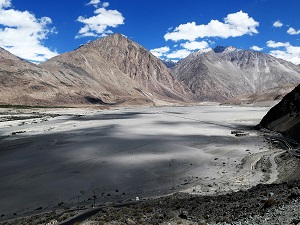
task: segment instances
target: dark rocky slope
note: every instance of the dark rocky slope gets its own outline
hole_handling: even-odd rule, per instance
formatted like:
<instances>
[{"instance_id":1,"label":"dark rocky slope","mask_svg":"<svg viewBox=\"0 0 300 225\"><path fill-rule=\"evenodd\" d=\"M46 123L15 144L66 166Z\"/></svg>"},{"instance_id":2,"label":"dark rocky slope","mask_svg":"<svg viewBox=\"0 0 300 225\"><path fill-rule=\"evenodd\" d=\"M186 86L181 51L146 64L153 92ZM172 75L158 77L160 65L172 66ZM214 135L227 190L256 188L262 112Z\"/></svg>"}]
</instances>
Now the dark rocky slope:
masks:
<instances>
[{"instance_id":1,"label":"dark rocky slope","mask_svg":"<svg viewBox=\"0 0 300 225\"><path fill-rule=\"evenodd\" d=\"M284 97L281 102L280 102L269 111L264 117L260 123L259 127L262 127L285 134L300 142L300 84L295 89Z\"/></svg>"}]
</instances>

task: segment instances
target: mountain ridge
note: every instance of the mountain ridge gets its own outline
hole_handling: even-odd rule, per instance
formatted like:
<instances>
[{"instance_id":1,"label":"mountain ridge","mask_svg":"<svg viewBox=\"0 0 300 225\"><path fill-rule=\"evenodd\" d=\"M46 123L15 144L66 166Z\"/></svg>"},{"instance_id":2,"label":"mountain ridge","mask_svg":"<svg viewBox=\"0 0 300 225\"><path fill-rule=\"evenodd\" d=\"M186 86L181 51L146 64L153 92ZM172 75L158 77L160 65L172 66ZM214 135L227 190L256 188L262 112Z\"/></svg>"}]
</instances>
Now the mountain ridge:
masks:
<instances>
[{"instance_id":1,"label":"mountain ridge","mask_svg":"<svg viewBox=\"0 0 300 225\"><path fill-rule=\"evenodd\" d=\"M19 58L4 50L0 50L1 60L0 80L2 87L0 94L0 104L24 105L68 105L72 106L81 105L149 105L172 104L184 104L194 102L192 94L188 89L174 78L164 64L140 45L119 34L115 34L80 46L75 50L54 57L45 62L38 65L28 62ZM129 59L123 62L123 67L121 67L120 58ZM128 56L131 51L133 47L135 55ZM115 49L117 45L123 46L123 48ZM133 59L135 56L139 59L140 63ZM136 71L135 77L133 77L132 71ZM102 48L105 43L106 48ZM128 43L124 46L124 42Z\"/></svg>"},{"instance_id":2,"label":"mountain ridge","mask_svg":"<svg viewBox=\"0 0 300 225\"><path fill-rule=\"evenodd\" d=\"M219 46L207 52L196 52L191 54L187 57L178 62L172 70L174 76L187 85L198 98L203 101L216 101L221 102L235 96L240 95L259 93L271 88L275 88L281 85L290 84L295 84L300 83L300 67L286 61L274 57L265 53L249 50L237 49L233 46L225 47Z\"/></svg>"},{"instance_id":3,"label":"mountain ridge","mask_svg":"<svg viewBox=\"0 0 300 225\"><path fill-rule=\"evenodd\" d=\"M222 102L236 96L250 95L254 98L273 88L300 83L300 67L286 61L276 58L264 53L248 50L237 49L232 46L219 46L207 52L194 52L177 63L170 71L164 63L139 44L120 34L114 34L85 44L72 51L54 57L38 65L26 61L0 48L0 83L1 87L0 96L0 104L35 105L68 105L72 106L81 105L155 105L178 104L191 104L202 101L213 101Z\"/></svg>"}]
</instances>

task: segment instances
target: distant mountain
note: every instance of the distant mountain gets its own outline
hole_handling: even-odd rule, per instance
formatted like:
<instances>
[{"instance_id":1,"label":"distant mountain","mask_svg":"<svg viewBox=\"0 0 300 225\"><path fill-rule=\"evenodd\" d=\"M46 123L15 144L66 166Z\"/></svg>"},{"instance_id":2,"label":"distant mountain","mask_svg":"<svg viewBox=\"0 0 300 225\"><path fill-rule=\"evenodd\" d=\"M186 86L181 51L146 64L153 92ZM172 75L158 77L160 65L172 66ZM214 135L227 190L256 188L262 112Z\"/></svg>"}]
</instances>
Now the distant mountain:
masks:
<instances>
[{"instance_id":1,"label":"distant mountain","mask_svg":"<svg viewBox=\"0 0 300 225\"><path fill-rule=\"evenodd\" d=\"M274 131L280 132L289 136L300 142L300 84L295 89L284 97L281 102L280 102L269 111L264 117L260 123L260 127L267 128Z\"/></svg>"},{"instance_id":2,"label":"distant mountain","mask_svg":"<svg viewBox=\"0 0 300 225\"><path fill-rule=\"evenodd\" d=\"M197 52L193 53L186 58L182 60L173 67L172 71L175 77L184 83L195 93L199 100L208 101L216 101L220 102L231 98L238 95L248 95L265 92L266 90L288 84L296 84L300 83L300 67L286 61L274 57L265 53L248 50L237 49L233 46L225 47L219 46L212 50L207 52Z\"/></svg>"},{"instance_id":3,"label":"distant mountain","mask_svg":"<svg viewBox=\"0 0 300 225\"><path fill-rule=\"evenodd\" d=\"M232 105L244 105L249 104L262 105L266 106L271 104L273 106L274 102L282 100L284 96L293 90L297 85L298 84L285 84L287 85L282 85L278 87L272 88L269 89L261 92L248 95L238 95L225 101L221 103L223 104Z\"/></svg>"},{"instance_id":4,"label":"distant mountain","mask_svg":"<svg viewBox=\"0 0 300 225\"><path fill-rule=\"evenodd\" d=\"M184 85L173 77L168 69L162 62L141 46L127 38L119 34L115 34L83 45L71 52L65 53L55 57L39 65L32 64L17 57L0 48L0 104L27 105L84 105L88 104L109 105L115 105L119 104L128 105L146 105L176 103L184 103L194 101L192 92Z\"/></svg>"},{"instance_id":5,"label":"distant mountain","mask_svg":"<svg viewBox=\"0 0 300 225\"><path fill-rule=\"evenodd\" d=\"M166 66L166 67L170 69L171 68L173 68L176 64L176 62L169 60L162 60L162 61Z\"/></svg>"}]
</instances>

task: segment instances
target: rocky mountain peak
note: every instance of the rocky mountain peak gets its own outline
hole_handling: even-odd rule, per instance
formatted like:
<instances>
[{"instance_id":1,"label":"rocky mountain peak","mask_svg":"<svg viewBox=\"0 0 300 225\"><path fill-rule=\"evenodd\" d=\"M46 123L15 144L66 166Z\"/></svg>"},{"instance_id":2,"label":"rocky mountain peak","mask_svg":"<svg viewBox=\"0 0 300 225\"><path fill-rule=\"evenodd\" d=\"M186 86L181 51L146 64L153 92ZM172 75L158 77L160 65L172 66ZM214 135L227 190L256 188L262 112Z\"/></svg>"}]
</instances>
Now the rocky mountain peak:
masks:
<instances>
[{"instance_id":1,"label":"rocky mountain peak","mask_svg":"<svg viewBox=\"0 0 300 225\"><path fill-rule=\"evenodd\" d=\"M143 47L141 46L135 42L134 42L125 36L119 33L117 33L104 37L105 38L100 38L87 44L87 46L100 50L103 48L108 49L109 47L114 48L118 47L119 48L127 48L128 46Z\"/></svg>"},{"instance_id":2,"label":"rocky mountain peak","mask_svg":"<svg viewBox=\"0 0 300 225\"><path fill-rule=\"evenodd\" d=\"M216 47L212 50L216 53L231 52L237 49L233 46L218 46Z\"/></svg>"},{"instance_id":3,"label":"rocky mountain peak","mask_svg":"<svg viewBox=\"0 0 300 225\"><path fill-rule=\"evenodd\" d=\"M193 99L193 95L189 89L174 78L171 74L169 69L165 66L163 62L154 56L147 50L140 45L121 34L115 34L101 38L83 45L74 51L57 56L42 64L41 66L64 79L63 83L67 83L75 93L80 93L89 99L93 99L112 104L120 102L131 102L135 101L135 104L140 104L152 102L155 104L165 102L189 102ZM69 84L74 79L79 80L75 83Z\"/></svg>"},{"instance_id":4,"label":"rocky mountain peak","mask_svg":"<svg viewBox=\"0 0 300 225\"><path fill-rule=\"evenodd\" d=\"M109 36L99 39L86 45L86 48L91 48L96 51L107 61L112 64L129 77L139 84L146 91L150 93L155 98L165 96L168 100L173 99L183 101L189 101L193 99L191 91L185 86L176 80L172 75L170 71L162 61L154 56L146 49L137 43L121 34L114 34Z\"/></svg>"}]
</instances>

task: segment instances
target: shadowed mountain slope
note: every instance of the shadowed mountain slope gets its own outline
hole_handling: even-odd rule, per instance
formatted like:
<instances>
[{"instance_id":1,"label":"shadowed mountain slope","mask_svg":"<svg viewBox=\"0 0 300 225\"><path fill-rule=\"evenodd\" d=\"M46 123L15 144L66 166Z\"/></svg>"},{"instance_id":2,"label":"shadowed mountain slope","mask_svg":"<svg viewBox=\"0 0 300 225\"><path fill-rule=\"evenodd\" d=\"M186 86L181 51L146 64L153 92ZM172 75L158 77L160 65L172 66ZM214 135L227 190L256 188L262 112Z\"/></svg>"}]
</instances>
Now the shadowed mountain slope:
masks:
<instances>
[{"instance_id":1,"label":"shadowed mountain slope","mask_svg":"<svg viewBox=\"0 0 300 225\"><path fill-rule=\"evenodd\" d=\"M264 117L260 123L260 127L267 128L271 130L283 133L291 137L300 142L300 84L295 89L284 97L281 102L280 102L269 111Z\"/></svg>"}]
</instances>

